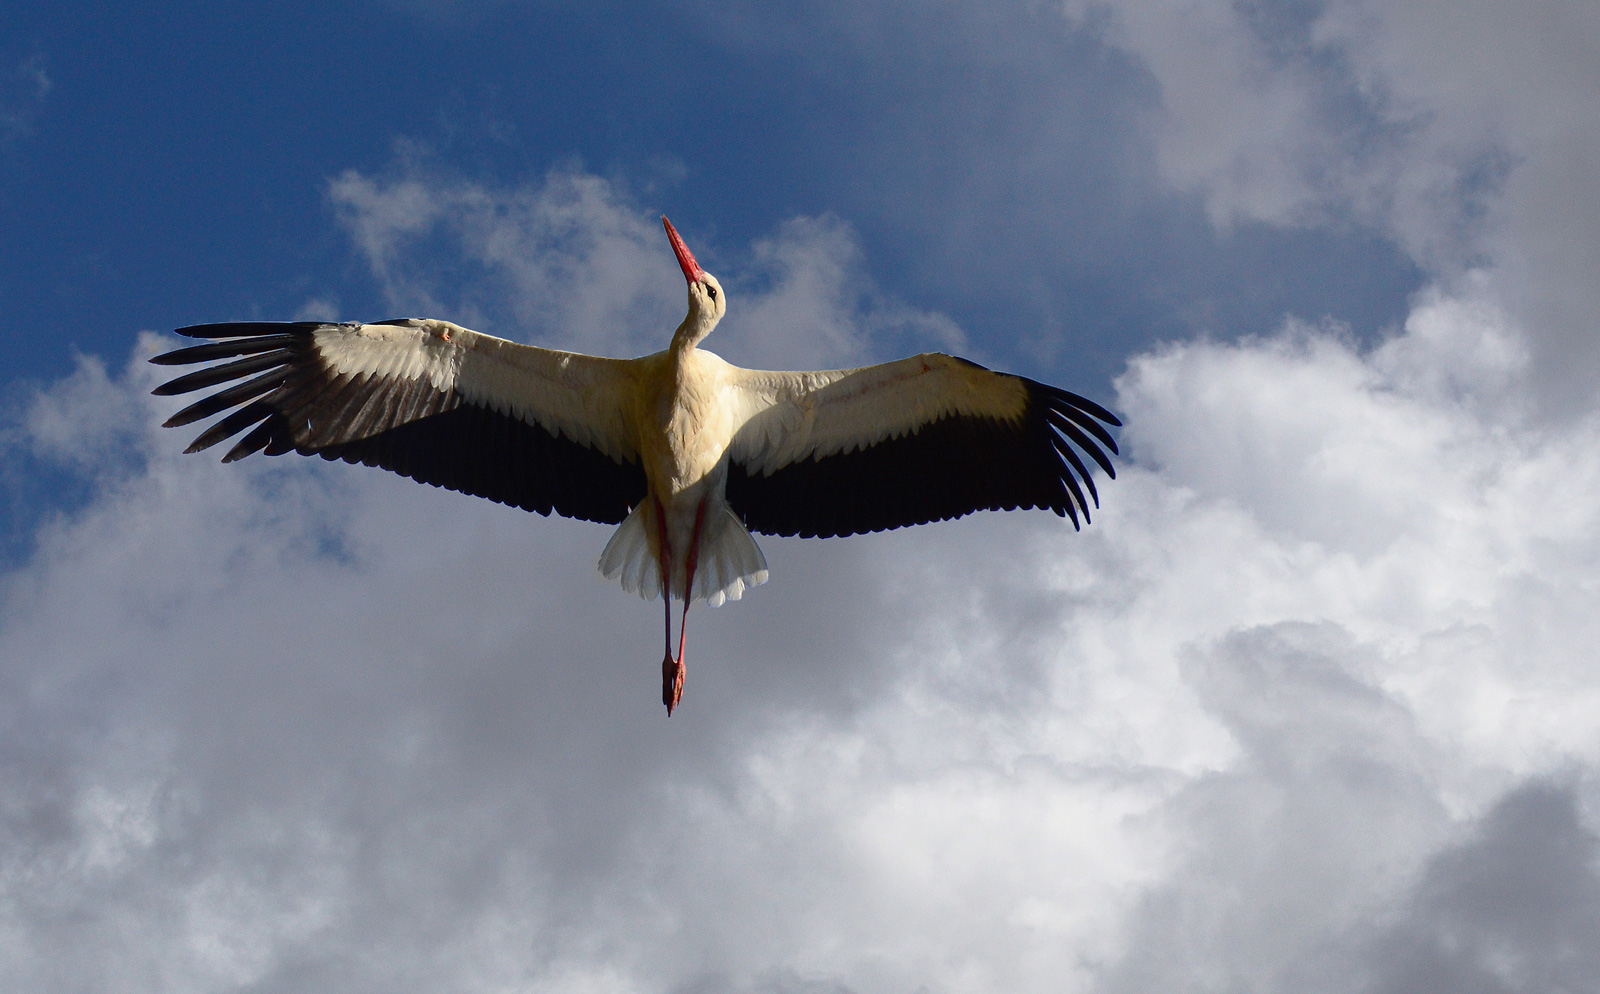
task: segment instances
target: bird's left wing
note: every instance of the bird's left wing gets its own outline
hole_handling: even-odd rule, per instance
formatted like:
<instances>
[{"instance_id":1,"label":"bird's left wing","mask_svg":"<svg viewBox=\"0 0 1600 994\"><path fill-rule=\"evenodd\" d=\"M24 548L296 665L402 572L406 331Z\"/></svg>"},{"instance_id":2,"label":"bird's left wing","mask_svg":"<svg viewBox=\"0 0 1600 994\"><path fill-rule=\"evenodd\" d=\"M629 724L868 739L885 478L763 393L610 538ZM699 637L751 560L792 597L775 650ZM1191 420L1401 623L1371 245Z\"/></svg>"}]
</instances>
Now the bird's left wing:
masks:
<instances>
[{"instance_id":1,"label":"bird's left wing","mask_svg":"<svg viewBox=\"0 0 1600 994\"><path fill-rule=\"evenodd\" d=\"M1095 484L1079 450L1114 477L1109 453L1118 449L1103 425L1121 425L1110 412L1079 395L943 354L926 354L863 369L813 372L730 371L729 391L741 425L729 448L728 501L751 529L762 533L824 537L874 531L957 517L982 509L1048 508L1073 520L1088 522L1090 498L1099 506Z\"/></svg>"},{"instance_id":2,"label":"bird's left wing","mask_svg":"<svg viewBox=\"0 0 1600 994\"><path fill-rule=\"evenodd\" d=\"M631 405L632 365L626 361L541 349L470 331L443 320L406 319L379 323L239 323L179 328L178 334L216 341L156 356L151 362L167 365L233 360L181 376L155 389L157 395L180 394L231 383L175 414L165 425L178 427L238 406L203 432L186 451L195 452L251 428L223 457L229 462L261 450L270 456L290 451L382 467L423 482L538 511L616 524L646 493Z\"/></svg>"}]
</instances>

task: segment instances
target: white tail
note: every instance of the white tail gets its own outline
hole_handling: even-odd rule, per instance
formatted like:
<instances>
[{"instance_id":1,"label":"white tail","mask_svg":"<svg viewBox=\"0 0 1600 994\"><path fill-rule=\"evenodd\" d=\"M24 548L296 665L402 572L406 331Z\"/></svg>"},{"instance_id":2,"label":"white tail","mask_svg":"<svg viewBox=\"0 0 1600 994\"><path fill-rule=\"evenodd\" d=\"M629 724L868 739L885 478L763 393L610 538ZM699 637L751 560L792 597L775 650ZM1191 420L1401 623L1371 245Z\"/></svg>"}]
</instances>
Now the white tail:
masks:
<instances>
[{"instance_id":1,"label":"white tail","mask_svg":"<svg viewBox=\"0 0 1600 994\"><path fill-rule=\"evenodd\" d=\"M719 606L727 600L739 600L745 588L765 583L769 575L765 557L751 535L731 509L725 506L712 512L702 524L697 568L693 588L693 600L705 600L711 607ZM648 600L661 596L662 585L658 561L651 548L645 510L651 503L645 500L618 527L602 552L598 565L601 575L619 580L623 589ZM681 598L684 592L676 589L673 594Z\"/></svg>"},{"instance_id":2,"label":"white tail","mask_svg":"<svg viewBox=\"0 0 1600 994\"><path fill-rule=\"evenodd\" d=\"M652 504L648 499L637 505L618 527L606 545L598 562L598 568L604 577L618 579L624 590L650 600L661 595L661 582L659 565L650 548L645 509Z\"/></svg>"},{"instance_id":3,"label":"white tail","mask_svg":"<svg viewBox=\"0 0 1600 994\"><path fill-rule=\"evenodd\" d=\"M703 599L712 607L720 606L726 600L739 600L746 586L762 585L768 578L768 569L764 555L743 524L730 508L723 506L718 513L710 514L703 525L698 563L694 580L693 599Z\"/></svg>"}]
</instances>

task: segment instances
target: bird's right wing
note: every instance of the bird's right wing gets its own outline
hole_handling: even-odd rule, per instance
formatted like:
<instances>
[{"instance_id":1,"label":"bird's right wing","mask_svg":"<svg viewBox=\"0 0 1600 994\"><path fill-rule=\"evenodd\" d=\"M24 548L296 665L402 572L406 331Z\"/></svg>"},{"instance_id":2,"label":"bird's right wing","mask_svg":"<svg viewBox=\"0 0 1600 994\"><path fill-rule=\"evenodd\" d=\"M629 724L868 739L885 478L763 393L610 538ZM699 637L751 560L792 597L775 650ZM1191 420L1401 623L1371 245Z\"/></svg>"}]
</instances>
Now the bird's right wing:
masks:
<instances>
[{"instance_id":1,"label":"bird's right wing","mask_svg":"<svg viewBox=\"0 0 1600 994\"><path fill-rule=\"evenodd\" d=\"M1104 426L1121 424L1109 411L1073 393L947 355L930 353L862 369L810 372L730 370L729 391L741 424L729 449L727 499L751 530L772 534L827 537L894 528L960 516L982 509L1047 508L1078 523L1098 501L1093 477L1075 447L1112 476L1115 442Z\"/></svg>"},{"instance_id":2,"label":"bird's right wing","mask_svg":"<svg viewBox=\"0 0 1600 994\"><path fill-rule=\"evenodd\" d=\"M196 452L252 428L223 458L229 462L261 450L270 456L290 451L382 467L423 482L536 511L611 523L620 522L646 491L632 415L633 368L630 362L536 348L477 333L444 321L409 319L378 323L238 323L183 327L178 334L217 341L156 356L151 361L164 366L233 359L174 379L153 391L166 396L232 383L175 414L165 426L181 426L238 406L202 433L186 451Z\"/></svg>"}]
</instances>

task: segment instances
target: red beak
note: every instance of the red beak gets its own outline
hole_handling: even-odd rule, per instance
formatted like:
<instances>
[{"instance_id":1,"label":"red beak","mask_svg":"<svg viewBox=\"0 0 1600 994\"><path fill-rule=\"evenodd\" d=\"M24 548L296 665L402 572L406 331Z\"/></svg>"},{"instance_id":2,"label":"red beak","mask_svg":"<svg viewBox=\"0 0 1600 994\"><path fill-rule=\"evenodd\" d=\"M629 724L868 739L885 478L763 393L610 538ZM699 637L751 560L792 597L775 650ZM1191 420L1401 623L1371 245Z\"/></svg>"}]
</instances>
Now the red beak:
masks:
<instances>
[{"instance_id":1,"label":"red beak","mask_svg":"<svg viewBox=\"0 0 1600 994\"><path fill-rule=\"evenodd\" d=\"M693 283L701 279L705 274L669 220L663 215L662 221L677 258L688 282Z\"/></svg>"}]
</instances>

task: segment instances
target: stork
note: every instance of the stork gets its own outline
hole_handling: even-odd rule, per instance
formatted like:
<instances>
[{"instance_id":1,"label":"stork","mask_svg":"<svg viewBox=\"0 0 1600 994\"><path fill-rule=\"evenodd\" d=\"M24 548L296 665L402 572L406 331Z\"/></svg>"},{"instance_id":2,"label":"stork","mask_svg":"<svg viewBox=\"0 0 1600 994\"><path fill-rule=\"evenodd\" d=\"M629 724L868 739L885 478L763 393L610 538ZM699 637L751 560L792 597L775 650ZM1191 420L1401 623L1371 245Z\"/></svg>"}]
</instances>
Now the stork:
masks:
<instances>
[{"instance_id":1,"label":"stork","mask_svg":"<svg viewBox=\"0 0 1600 994\"><path fill-rule=\"evenodd\" d=\"M736 367L698 346L726 314L726 295L663 215L663 225L688 285L688 312L665 351L625 361L516 344L442 320L409 318L369 323L224 323L177 328L180 335L213 341L153 357L161 366L232 360L180 376L153 390L164 397L230 384L175 413L164 426L179 427L237 407L203 431L185 451L193 454L250 429L222 458L294 452L380 467L423 482L526 509L618 525L598 560L601 573L648 600L660 595L666 616L661 698L670 715L682 700L688 607L698 599L716 606L767 580L767 561L750 533L830 538L954 518L982 509L1047 508L1079 525L1100 502L1093 477L1075 447L1113 478L1113 414L1077 394L934 352L865 368L825 371L758 371ZM672 653L672 598L683 602L677 654Z\"/></svg>"}]
</instances>

